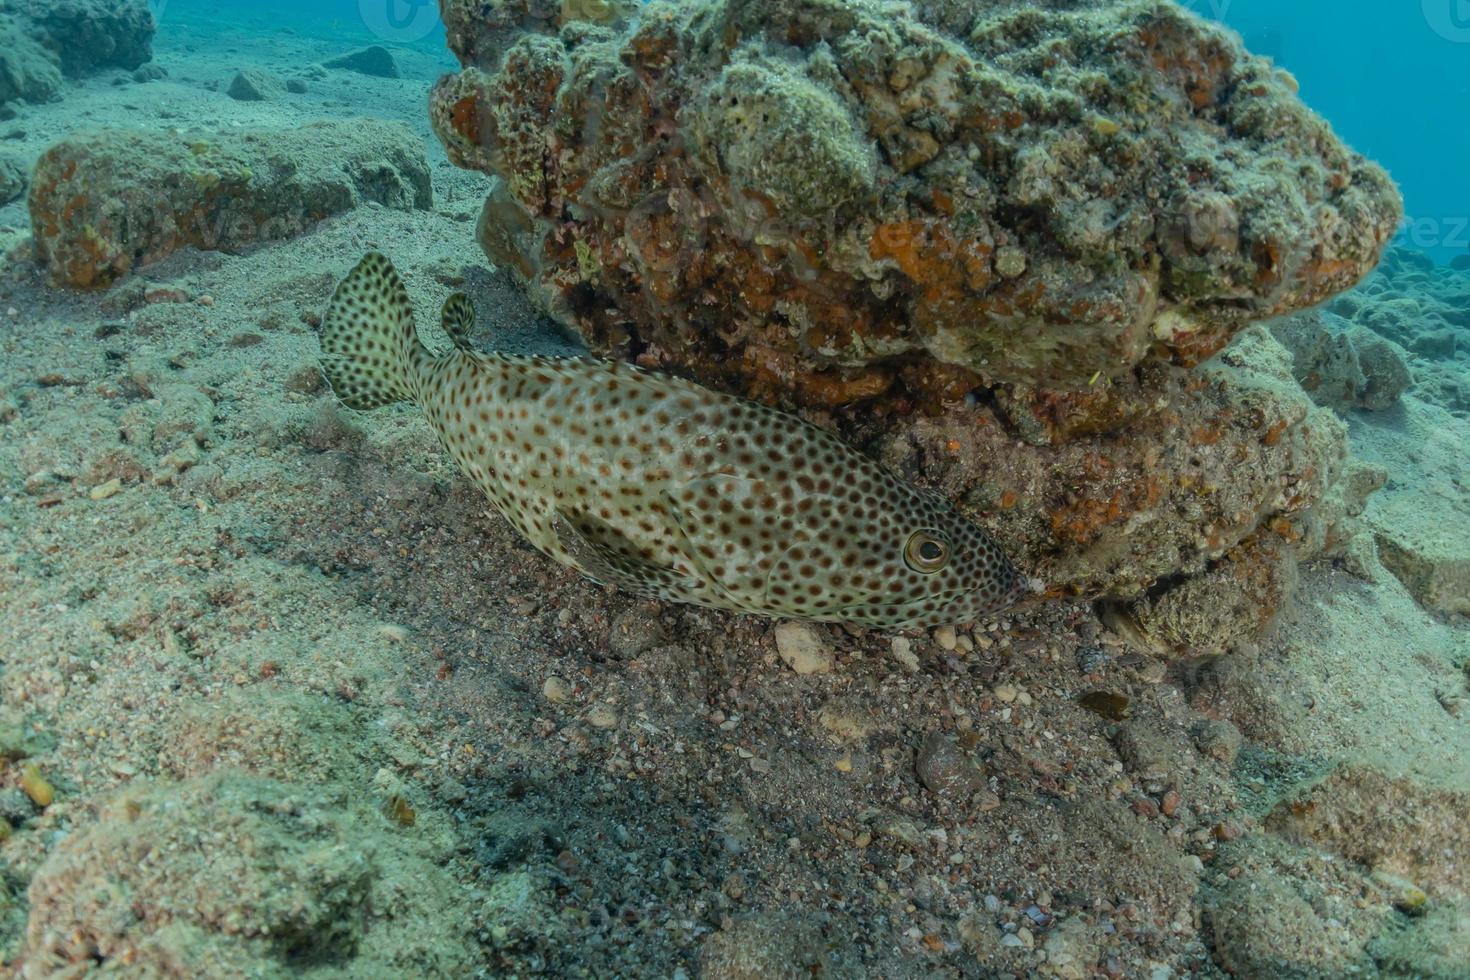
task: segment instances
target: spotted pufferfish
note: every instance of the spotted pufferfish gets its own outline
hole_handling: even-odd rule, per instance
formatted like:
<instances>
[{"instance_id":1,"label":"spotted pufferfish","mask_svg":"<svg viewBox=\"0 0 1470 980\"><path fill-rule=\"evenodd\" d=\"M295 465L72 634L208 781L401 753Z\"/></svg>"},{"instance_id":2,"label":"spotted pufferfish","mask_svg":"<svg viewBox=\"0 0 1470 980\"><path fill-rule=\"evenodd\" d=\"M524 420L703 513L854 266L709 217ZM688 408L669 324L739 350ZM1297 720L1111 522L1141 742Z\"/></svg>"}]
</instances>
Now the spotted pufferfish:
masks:
<instances>
[{"instance_id":1,"label":"spotted pufferfish","mask_svg":"<svg viewBox=\"0 0 1470 980\"><path fill-rule=\"evenodd\" d=\"M1029 590L997 543L936 494L912 487L822 429L784 412L623 363L584 357L548 357L479 352L469 343L476 312L466 295L457 292L443 304L442 325L455 347L437 355L422 344L403 282L387 257L369 253L337 286L320 326L321 367L334 393L346 407L365 411L407 400L419 404L446 450L501 514L538 550L598 582L645 596L777 618L895 627L925 627L970 622L1006 607Z\"/></svg>"}]
</instances>

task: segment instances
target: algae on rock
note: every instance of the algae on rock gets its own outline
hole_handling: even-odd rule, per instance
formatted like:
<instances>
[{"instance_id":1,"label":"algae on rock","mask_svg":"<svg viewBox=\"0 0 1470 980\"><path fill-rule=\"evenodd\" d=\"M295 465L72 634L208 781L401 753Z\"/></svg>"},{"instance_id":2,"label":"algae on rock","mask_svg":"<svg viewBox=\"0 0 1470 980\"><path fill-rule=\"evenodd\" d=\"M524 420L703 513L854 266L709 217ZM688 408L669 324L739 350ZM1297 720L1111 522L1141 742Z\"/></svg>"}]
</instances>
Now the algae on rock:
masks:
<instances>
[{"instance_id":1,"label":"algae on rock","mask_svg":"<svg viewBox=\"0 0 1470 980\"><path fill-rule=\"evenodd\" d=\"M433 206L429 170L420 142L404 125L372 119L315 122L300 128L248 130L203 134L103 130L76 134L50 148L37 163L30 190L29 204L37 258L48 265L52 283L86 289L101 288L183 247L231 251L264 241L300 235L318 221L371 200L398 209L426 209Z\"/></svg>"}]
</instances>

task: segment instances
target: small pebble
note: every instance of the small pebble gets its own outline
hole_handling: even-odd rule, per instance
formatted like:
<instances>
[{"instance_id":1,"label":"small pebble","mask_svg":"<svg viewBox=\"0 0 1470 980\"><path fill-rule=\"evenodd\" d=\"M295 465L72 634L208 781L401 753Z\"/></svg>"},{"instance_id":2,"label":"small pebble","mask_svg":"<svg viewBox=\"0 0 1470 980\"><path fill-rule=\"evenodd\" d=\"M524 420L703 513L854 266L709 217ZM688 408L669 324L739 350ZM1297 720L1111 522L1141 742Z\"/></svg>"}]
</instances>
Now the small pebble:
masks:
<instances>
[{"instance_id":1,"label":"small pebble","mask_svg":"<svg viewBox=\"0 0 1470 980\"><path fill-rule=\"evenodd\" d=\"M944 650L951 651L955 650L958 644L958 635L956 629L952 626L943 626L936 629L933 634L935 642Z\"/></svg>"},{"instance_id":2,"label":"small pebble","mask_svg":"<svg viewBox=\"0 0 1470 980\"><path fill-rule=\"evenodd\" d=\"M55 795L54 787L40 772L37 766L33 763L28 763L23 767L20 783L22 789L38 807L45 808L53 802Z\"/></svg>"},{"instance_id":3,"label":"small pebble","mask_svg":"<svg viewBox=\"0 0 1470 980\"><path fill-rule=\"evenodd\" d=\"M835 655L816 628L804 623L785 622L777 625L773 631L778 655L795 673L802 675L829 673L833 669Z\"/></svg>"},{"instance_id":4,"label":"small pebble","mask_svg":"<svg viewBox=\"0 0 1470 980\"><path fill-rule=\"evenodd\" d=\"M610 729L616 726L619 720L618 712L611 706L604 704L597 704L592 707L587 714L586 719L588 723L599 729Z\"/></svg>"},{"instance_id":5,"label":"small pebble","mask_svg":"<svg viewBox=\"0 0 1470 980\"><path fill-rule=\"evenodd\" d=\"M1175 790L1171 789L1164 794L1161 800L1160 807L1161 812L1166 816L1173 817L1181 802L1181 795Z\"/></svg>"},{"instance_id":6,"label":"small pebble","mask_svg":"<svg viewBox=\"0 0 1470 980\"><path fill-rule=\"evenodd\" d=\"M571 685L562 678L554 675L546 678L543 684L542 693L547 700L553 703L564 703L571 694Z\"/></svg>"},{"instance_id":7,"label":"small pebble","mask_svg":"<svg viewBox=\"0 0 1470 980\"><path fill-rule=\"evenodd\" d=\"M996 699L1004 703L1008 703L1016 701L1020 692L1018 688L1011 684L1000 684L993 689L993 693Z\"/></svg>"},{"instance_id":8,"label":"small pebble","mask_svg":"<svg viewBox=\"0 0 1470 980\"><path fill-rule=\"evenodd\" d=\"M912 649L912 641L905 637L894 637L891 642L891 651L894 658L907 672L914 673L919 670L919 662L917 656Z\"/></svg>"},{"instance_id":9,"label":"small pebble","mask_svg":"<svg viewBox=\"0 0 1470 980\"><path fill-rule=\"evenodd\" d=\"M105 500L118 493L121 488L121 480L118 478L113 478L92 488L89 492L90 499L97 501Z\"/></svg>"}]
</instances>

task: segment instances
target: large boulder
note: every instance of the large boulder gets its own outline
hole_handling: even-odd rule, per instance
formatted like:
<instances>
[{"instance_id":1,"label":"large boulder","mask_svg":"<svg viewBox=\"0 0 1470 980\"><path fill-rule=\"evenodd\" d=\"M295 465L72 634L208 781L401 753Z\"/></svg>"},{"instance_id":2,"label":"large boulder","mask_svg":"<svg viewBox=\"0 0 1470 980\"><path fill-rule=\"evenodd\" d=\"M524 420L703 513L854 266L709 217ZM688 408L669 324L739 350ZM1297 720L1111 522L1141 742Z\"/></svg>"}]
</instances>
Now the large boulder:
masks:
<instances>
[{"instance_id":1,"label":"large boulder","mask_svg":"<svg viewBox=\"0 0 1470 980\"><path fill-rule=\"evenodd\" d=\"M464 67L435 86L430 117L453 162L498 177L481 213L479 241L491 260L514 271L533 298L602 353L685 374L722 390L805 409L911 478L933 486L985 521L1052 593L1108 597L1113 623L1161 653L1209 653L1260 629L1289 598L1301 559L1338 550L1355 529L1342 423L1303 394L1288 352L1262 329L1220 354L1252 322L1311 306L1354 284L1376 264L1402 213L1397 191L1381 169L1348 150L1299 100L1291 77L1245 52L1234 34L1158 0L933 3L914 0L717 0L546 6L515 0L444 0L448 40Z\"/></svg>"},{"instance_id":2,"label":"large boulder","mask_svg":"<svg viewBox=\"0 0 1470 980\"><path fill-rule=\"evenodd\" d=\"M1148 358L1198 364L1250 321L1309 306L1354 283L1372 268L1402 213L1398 193L1382 170L1348 150L1299 100L1291 77L1243 51L1236 36L1172 4L1154 1L929 3L868 0L725 0L653 3L625 19L615 3L546 7L514 0L445 0L449 42L466 67L437 85L431 117L454 162L503 178L488 204L481 242L494 261L518 269L538 298L605 350L633 353L739 388L816 405L930 394L935 386L1005 382L1078 390L1099 378L1122 378Z\"/></svg>"},{"instance_id":3,"label":"large boulder","mask_svg":"<svg viewBox=\"0 0 1470 980\"><path fill-rule=\"evenodd\" d=\"M103 288L134 269L163 258L183 246L231 252L263 241L300 235L319 220L371 201L402 210L432 207L431 177L421 141L402 124L372 119L348 119L283 129L235 130L209 134L107 130L77 134L48 149L33 173L29 201L37 258L49 265L52 282L78 288Z\"/></svg>"}]
</instances>

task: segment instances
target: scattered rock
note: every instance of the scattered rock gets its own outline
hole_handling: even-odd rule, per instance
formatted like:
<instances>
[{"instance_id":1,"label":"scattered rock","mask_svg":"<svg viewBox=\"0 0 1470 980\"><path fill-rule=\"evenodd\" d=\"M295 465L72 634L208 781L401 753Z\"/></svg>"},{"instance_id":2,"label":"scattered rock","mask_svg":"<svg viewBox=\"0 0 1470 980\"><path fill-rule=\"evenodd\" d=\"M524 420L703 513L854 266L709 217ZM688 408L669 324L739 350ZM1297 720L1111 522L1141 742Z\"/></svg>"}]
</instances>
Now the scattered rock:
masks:
<instances>
[{"instance_id":1,"label":"scattered rock","mask_svg":"<svg viewBox=\"0 0 1470 980\"><path fill-rule=\"evenodd\" d=\"M385 78L399 78L401 74L395 57L391 51L379 45L373 45L324 62L325 68L348 70L371 76Z\"/></svg>"},{"instance_id":2,"label":"scattered rock","mask_svg":"<svg viewBox=\"0 0 1470 980\"><path fill-rule=\"evenodd\" d=\"M227 89L227 95L238 101L265 101L278 97L286 89L278 77L262 69L254 68L245 68L236 74Z\"/></svg>"},{"instance_id":3,"label":"scattered rock","mask_svg":"<svg viewBox=\"0 0 1470 980\"><path fill-rule=\"evenodd\" d=\"M928 735L917 753L915 767L921 783L937 796L948 799L963 799L986 786L985 772L949 738L938 732Z\"/></svg>"},{"instance_id":4,"label":"scattered rock","mask_svg":"<svg viewBox=\"0 0 1470 980\"><path fill-rule=\"evenodd\" d=\"M315 123L290 129L228 131L209 136L115 130L78 134L50 148L37 164L30 193L30 210L37 257L48 265L52 283L87 289L103 288L132 271L160 259L185 246L230 251L263 241L302 234L323 218L372 201L398 209L433 207L429 169L420 140L399 123L365 119Z\"/></svg>"},{"instance_id":5,"label":"scattered rock","mask_svg":"<svg viewBox=\"0 0 1470 980\"><path fill-rule=\"evenodd\" d=\"M564 703L572 694L572 685L564 679L553 675L546 678L542 687L542 694L549 701L553 703Z\"/></svg>"},{"instance_id":6,"label":"scattered rock","mask_svg":"<svg viewBox=\"0 0 1470 980\"><path fill-rule=\"evenodd\" d=\"M1079 917L1074 916L1063 921L1051 930L1042 944L1047 959L1041 971L1044 976L1054 977L1060 980L1085 980L1093 975L1093 967L1098 957L1098 948L1087 923Z\"/></svg>"},{"instance_id":7,"label":"scattered rock","mask_svg":"<svg viewBox=\"0 0 1470 980\"><path fill-rule=\"evenodd\" d=\"M595 728L606 730L617 727L620 720L620 716L617 709L605 703L599 703L592 706L586 714L586 721Z\"/></svg>"},{"instance_id":8,"label":"scattered rock","mask_svg":"<svg viewBox=\"0 0 1470 980\"><path fill-rule=\"evenodd\" d=\"M1199 657L1223 654L1239 641L1259 636L1288 602L1296 588L1298 568L1296 553L1273 531L1260 532L1237 547L1229 559L1159 595L1150 595L1125 607L1113 605L1105 606L1104 621L1122 635L1152 653L1167 657Z\"/></svg>"},{"instance_id":9,"label":"scattered rock","mask_svg":"<svg viewBox=\"0 0 1470 980\"><path fill-rule=\"evenodd\" d=\"M805 623L788 622L778 624L773 631L778 655L795 673L805 675L831 672L835 662L835 654L817 628Z\"/></svg>"},{"instance_id":10,"label":"scattered rock","mask_svg":"<svg viewBox=\"0 0 1470 980\"><path fill-rule=\"evenodd\" d=\"M1373 520L1379 556L1385 568L1393 573L1424 608L1441 613L1470 615L1470 535L1466 534L1461 511L1450 502L1441 500L1439 506L1426 509L1427 498L1417 496L1389 499L1374 513Z\"/></svg>"},{"instance_id":11,"label":"scattered rock","mask_svg":"<svg viewBox=\"0 0 1470 980\"><path fill-rule=\"evenodd\" d=\"M876 730L877 721L872 710L861 703L848 699L837 699L824 704L819 710L817 716L818 723L839 742L864 740Z\"/></svg>"},{"instance_id":12,"label":"scattered rock","mask_svg":"<svg viewBox=\"0 0 1470 980\"><path fill-rule=\"evenodd\" d=\"M1388 869L1427 888L1470 893L1470 864L1445 860L1445 855L1470 853L1470 826L1463 817L1470 809L1470 783L1462 769L1453 775L1458 787L1441 787L1409 776L1382 772L1371 766L1343 763L1324 778L1283 801L1265 818L1265 828L1297 842L1308 842L1368 868Z\"/></svg>"},{"instance_id":13,"label":"scattered rock","mask_svg":"<svg viewBox=\"0 0 1470 980\"><path fill-rule=\"evenodd\" d=\"M48 102L59 96L62 79L59 61L55 54L32 37L31 26L21 19L0 13L0 37L5 38L5 44L0 49L0 105L14 100L38 104Z\"/></svg>"},{"instance_id":14,"label":"scattered rock","mask_svg":"<svg viewBox=\"0 0 1470 980\"><path fill-rule=\"evenodd\" d=\"M1165 778L1180 765L1182 758L1176 741L1145 721L1135 719L1120 726L1114 740L1119 756L1128 769L1143 780L1157 780Z\"/></svg>"},{"instance_id":15,"label":"scattered rock","mask_svg":"<svg viewBox=\"0 0 1470 980\"><path fill-rule=\"evenodd\" d=\"M0 205L7 204L21 196L25 191L27 184L27 177L24 169L19 161L7 156L0 156Z\"/></svg>"},{"instance_id":16,"label":"scattered rock","mask_svg":"<svg viewBox=\"0 0 1470 980\"><path fill-rule=\"evenodd\" d=\"M890 649L893 658L905 672L914 673L919 670L919 660L917 655L914 651L912 641L906 637L899 636L891 638Z\"/></svg>"},{"instance_id":17,"label":"scattered rock","mask_svg":"<svg viewBox=\"0 0 1470 980\"><path fill-rule=\"evenodd\" d=\"M1362 954L1362 943L1346 930L1330 927L1295 886L1293 881L1268 873L1225 880L1221 893L1208 898L1207 919L1217 961L1233 977L1349 976ZM1309 972L1300 971L1305 964Z\"/></svg>"},{"instance_id":18,"label":"scattered rock","mask_svg":"<svg viewBox=\"0 0 1470 980\"><path fill-rule=\"evenodd\" d=\"M1233 764L1243 745L1243 737L1240 731L1234 724L1227 720L1205 719L1194 726L1193 733L1196 744L1201 753L1228 766Z\"/></svg>"},{"instance_id":19,"label":"scattered rock","mask_svg":"<svg viewBox=\"0 0 1470 980\"><path fill-rule=\"evenodd\" d=\"M286 81L285 86L288 92L294 94L304 94L308 92L308 84L305 80L297 78L291 78Z\"/></svg>"},{"instance_id":20,"label":"scattered rock","mask_svg":"<svg viewBox=\"0 0 1470 980\"><path fill-rule=\"evenodd\" d=\"M1470 904L1462 900L1458 903L1446 902L1438 903L1402 923L1394 923L1379 934L1368 947L1375 964L1384 976L1431 978L1435 980L1450 980L1467 976L1470 953Z\"/></svg>"},{"instance_id":21,"label":"scattered rock","mask_svg":"<svg viewBox=\"0 0 1470 980\"><path fill-rule=\"evenodd\" d=\"M370 804L350 804L314 784L310 790L256 777L217 773L196 780L136 783L99 807L94 819L81 819L56 845L34 876L28 892L31 910L23 954L28 964L116 961L144 975L279 974L306 958L351 973L453 972L465 966L428 913L449 914L449 906L435 907L448 893L447 875L411 843L382 838L393 831ZM394 870L415 875L413 931L378 921L370 910L397 891L387 876ZM380 929L399 949L382 949L368 937Z\"/></svg>"},{"instance_id":22,"label":"scattered rock","mask_svg":"<svg viewBox=\"0 0 1470 980\"><path fill-rule=\"evenodd\" d=\"M849 971L841 969L840 962L825 938L819 924L806 913L798 911L772 911L734 920L705 940L701 956L702 976L708 980L805 980L818 976L835 980L849 975Z\"/></svg>"},{"instance_id":23,"label":"scattered rock","mask_svg":"<svg viewBox=\"0 0 1470 980\"><path fill-rule=\"evenodd\" d=\"M1333 314L1314 311L1279 320L1271 326L1272 334L1292 352L1295 377L1316 403L1342 412L1352 408L1382 411L1393 407L1414 381L1404 357L1396 346L1365 328L1344 322Z\"/></svg>"},{"instance_id":24,"label":"scattered rock","mask_svg":"<svg viewBox=\"0 0 1470 980\"><path fill-rule=\"evenodd\" d=\"M609 635L609 646L614 654L623 659L633 659L668 642L668 635L657 619L657 611L646 606L635 606L613 618Z\"/></svg>"},{"instance_id":25,"label":"scattered rock","mask_svg":"<svg viewBox=\"0 0 1470 980\"><path fill-rule=\"evenodd\" d=\"M142 84L161 80L169 76L167 70L161 66L150 62L133 71L132 78L135 83Z\"/></svg>"}]
</instances>

